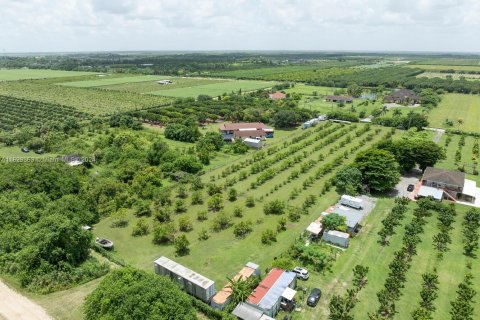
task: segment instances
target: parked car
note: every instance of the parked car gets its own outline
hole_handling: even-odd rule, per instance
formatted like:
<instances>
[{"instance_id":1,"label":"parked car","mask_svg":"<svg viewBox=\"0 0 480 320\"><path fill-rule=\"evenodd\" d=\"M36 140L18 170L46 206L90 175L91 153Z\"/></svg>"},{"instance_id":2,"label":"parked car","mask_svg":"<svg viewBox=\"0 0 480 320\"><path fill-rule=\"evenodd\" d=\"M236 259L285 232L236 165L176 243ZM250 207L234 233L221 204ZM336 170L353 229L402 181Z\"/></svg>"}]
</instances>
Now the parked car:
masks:
<instances>
[{"instance_id":1,"label":"parked car","mask_svg":"<svg viewBox=\"0 0 480 320\"><path fill-rule=\"evenodd\" d=\"M409 184L407 188L408 193L409 192L412 192L413 191L415 186L413 184Z\"/></svg>"},{"instance_id":2,"label":"parked car","mask_svg":"<svg viewBox=\"0 0 480 320\"><path fill-rule=\"evenodd\" d=\"M27 153L30 151L27 147L22 147L21 150L22 152Z\"/></svg>"},{"instance_id":3,"label":"parked car","mask_svg":"<svg viewBox=\"0 0 480 320\"><path fill-rule=\"evenodd\" d=\"M317 304L321 296L321 290L317 288L313 288L307 299L307 305L313 307L315 307Z\"/></svg>"},{"instance_id":4,"label":"parked car","mask_svg":"<svg viewBox=\"0 0 480 320\"><path fill-rule=\"evenodd\" d=\"M296 272L296 277L299 279L305 280L309 279L309 274L308 270L305 269L297 266L292 270L295 274Z\"/></svg>"},{"instance_id":5,"label":"parked car","mask_svg":"<svg viewBox=\"0 0 480 320\"><path fill-rule=\"evenodd\" d=\"M38 149L34 151L36 154L44 154L45 153L44 149Z\"/></svg>"}]
</instances>

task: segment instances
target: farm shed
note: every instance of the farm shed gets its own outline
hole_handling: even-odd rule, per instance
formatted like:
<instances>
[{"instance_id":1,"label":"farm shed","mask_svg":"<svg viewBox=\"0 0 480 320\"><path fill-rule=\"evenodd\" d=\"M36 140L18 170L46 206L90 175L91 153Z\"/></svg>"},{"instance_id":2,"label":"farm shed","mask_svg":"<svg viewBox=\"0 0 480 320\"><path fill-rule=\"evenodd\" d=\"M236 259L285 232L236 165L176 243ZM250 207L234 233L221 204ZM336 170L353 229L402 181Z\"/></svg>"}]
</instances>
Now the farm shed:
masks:
<instances>
[{"instance_id":1,"label":"farm shed","mask_svg":"<svg viewBox=\"0 0 480 320\"><path fill-rule=\"evenodd\" d=\"M282 296L287 288L294 288L296 284L296 275L295 273L278 268L273 268L261 283L257 287L249 297L248 297L246 302L260 310L265 314L271 317L274 317L280 309L281 305L286 300ZM286 301L289 303L293 301Z\"/></svg>"},{"instance_id":2,"label":"farm shed","mask_svg":"<svg viewBox=\"0 0 480 320\"><path fill-rule=\"evenodd\" d=\"M218 309L223 310L230 301L232 290L230 287L230 282L225 286L217 293L213 297L211 301L211 307ZM260 267L256 264L249 262L234 276L232 280L235 281L241 279L245 280L253 276L260 276Z\"/></svg>"},{"instance_id":3,"label":"farm shed","mask_svg":"<svg viewBox=\"0 0 480 320\"><path fill-rule=\"evenodd\" d=\"M334 230L330 230L330 231L325 232L322 237L322 240L344 248L348 248L349 242L350 235L347 233L342 232Z\"/></svg>"},{"instance_id":4,"label":"farm shed","mask_svg":"<svg viewBox=\"0 0 480 320\"><path fill-rule=\"evenodd\" d=\"M259 139L245 138L243 141L245 145L246 145L253 148L260 149L262 148L263 144L264 143L260 140Z\"/></svg>"},{"instance_id":5,"label":"farm shed","mask_svg":"<svg viewBox=\"0 0 480 320\"><path fill-rule=\"evenodd\" d=\"M317 222L312 222L305 230L309 233L314 237L318 237L322 231L323 229L323 227L321 223Z\"/></svg>"},{"instance_id":6,"label":"farm shed","mask_svg":"<svg viewBox=\"0 0 480 320\"><path fill-rule=\"evenodd\" d=\"M232 313L235 316L240 320L260 320L263 314L264 313L253 306L243 302L240 302L235 308Z\"/></svg>"},{"instance_id":7,"label":"farm shed","mask_svg":"<svg viewBox=\"0 0 480 320\"><path fill-rule=\"evenodd\" d=\"M436 188L427 186L421 186L417 194L417 198L428 197L432 197L436 200L441 201L443 197L443 190L441 189Z\"/></svg>"},{"instance_id":8,"label":"farm shed","mask_svg":"<svg viewBox=\"0 0 480 320\"><path fill-rule=\"evenodd\" d=\"M210 301L211 297L215 294L215 290L214 281L211 280L173 261L163 256L154 261L154 265L155 273L161 275L168 276L188 293L206 302Z\"/></svg>"},{"instance_id":9,"label":"farm shed","mask_svg":"<svg viewBox=\"0 0 480 320\"><path fill-rule=\"evenodd\" d=\"M346 218L346 224L348 228L347 230L350 234L354 234L357 233L358 228L363 218L363 215L359 212L357 210L346 207L340 206L333 211L333 213L337 213L339 215Z\"/></svg>"},{"instance_id":10,"label":"farm shed","mask_svg":"<svg viewBox=\"0 0 480 320\"><path fill-rule=\"evenodd\" d=\"M231 141L236 138L243 137L264 137L266 134L264 130L268 128L264 123L258 122L249 123L245 122L239 123L225 123L219 126L219 131L225 141Z\"/></svg>"}]
</instances>

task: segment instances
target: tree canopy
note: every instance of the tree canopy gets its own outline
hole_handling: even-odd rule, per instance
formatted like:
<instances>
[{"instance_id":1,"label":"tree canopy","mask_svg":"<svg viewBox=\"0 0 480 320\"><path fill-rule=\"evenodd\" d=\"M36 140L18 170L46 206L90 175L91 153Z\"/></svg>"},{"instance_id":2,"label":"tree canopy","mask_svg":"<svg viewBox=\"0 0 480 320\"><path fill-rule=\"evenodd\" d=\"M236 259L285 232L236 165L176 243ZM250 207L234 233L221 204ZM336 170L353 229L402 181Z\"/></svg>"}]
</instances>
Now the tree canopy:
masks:
<instances>
[{"instance_id":1,"label":"tree canopy","mask_svg":"<svg viewBox=\"0 0 480 320\"><path fill-rule=\"evenodd\" d=\"M371 149L359 153L355 160L355 166L362 172L363 182L369 186L371 190L382 192L392 189L400 180L399 164L397 162L394 155L390 152L386 150L375 149Z\"/></svg>"}]
</instances>

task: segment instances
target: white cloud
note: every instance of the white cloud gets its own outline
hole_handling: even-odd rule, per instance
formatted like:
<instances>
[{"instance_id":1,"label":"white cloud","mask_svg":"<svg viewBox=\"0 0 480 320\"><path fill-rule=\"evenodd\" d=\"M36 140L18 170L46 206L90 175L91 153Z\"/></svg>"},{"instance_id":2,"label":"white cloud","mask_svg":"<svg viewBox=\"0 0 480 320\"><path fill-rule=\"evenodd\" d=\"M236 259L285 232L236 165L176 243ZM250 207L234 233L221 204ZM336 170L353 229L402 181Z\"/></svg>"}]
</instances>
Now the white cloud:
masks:
<instances>
[{"instance_id":1,"label":"white cloud","mask_svg":"<svg viewBox=\"0 0 480 320\"><path fill-rule=\"evenodd\" d=\"M480 34L480 1L476 0L263 0L174 0L0 0L0 48L9 52L20 51L136 50L188 50L233 49L348 50L405 50L480 51L480 43L476 40Z\"/></svg>"}]
</instances>

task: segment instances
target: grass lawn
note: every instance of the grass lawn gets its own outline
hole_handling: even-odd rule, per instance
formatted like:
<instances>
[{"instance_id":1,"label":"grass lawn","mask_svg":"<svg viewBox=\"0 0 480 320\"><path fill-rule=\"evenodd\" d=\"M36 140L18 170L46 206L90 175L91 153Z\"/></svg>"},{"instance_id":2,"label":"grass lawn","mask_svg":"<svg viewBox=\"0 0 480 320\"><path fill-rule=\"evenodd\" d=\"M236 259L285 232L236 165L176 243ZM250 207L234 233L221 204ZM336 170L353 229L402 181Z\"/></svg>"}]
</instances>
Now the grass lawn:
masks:
<instances>
[{"instance_id":1,"label":"grass lawn","mask_svg":"<svg viewBox=\"0 0 480 320\"><path fill-rule=\"evenodd\" d=\"M431 127L450 128L460 129L464 131L480 132L480 96L476 95L460 94L445 94L440 104L429 113L429 121ZM446 119L452 120L454 123L453 127L450 127L445 124ZM458 120L463 121L463 124L459 124Z\"/></svg>"},{"instance_id":2,"label":"grass lawn","mask_svg":"<svg viewBox=\"0 0 480 320\"><path fill-rule=\"evenodd\" d=\"M12 81L26 79L39 79L48 78L67 77L76 76L91 75L94 73L88 72L66 71L55 70L41 69L0 69L0 81Z\"/></svg>"},{"instance_id":3,"label":"grass lawn","mask_svg":"<svg viewBox=\"0 0 480 320\"><path fill-rule=\"evenodd\" d=\"M211 84L201 85L197 85L190 87L171 89L160 90L152 92L149 94L176 97L196 97L200 95L218 96L224 93L236 92L240 90L244 91L251 91L266 88L272 87L276 82L259 81L251 80L230 80L224 82Z\"/></svg>"},{"instance_id":4,"label":"grass lawn","mask_svg":"<svg viewBox=\"0 0 480 320\"><path fill-rule=\"evenodd\" d=\"M83 88L94 87L108 86L110 85L125 84L141 82L154 81L165 79L171 79L171 77L164 76L160 75L143 75L139 76L114 77L113 78L109 77L101 78L94 80L77 81L60 83L58 84L73 87L79 87Z\"/></svg>"},{"instance_id":5,"label":"grass lawn","mask_svg":"<svg viewBox=\"0 0 480 320\"><path fill-rule=\"evenodd\" d=\"M132 82L128 83L109 85L102 88L113 90L126 91L141 93L159 92L163 90L169 90L178 88L193 87L203 85L221 83L227 82L228 80L221 79L201 78L174 77L173 77L162 77L162 79L170 79L174 83L166 85L161 85L154 81Z\"/></svg>"},{"instance_id":6,"label":"grass lawn","mask_svg":"<svg viewBox=\"0 0 480 320\"><path fill-rule=\"evenodd\" d=\"M336 88L330 87L315 86L302 84L300 83L296 83L294 87L285 90L286 93L298 93L304 95L313 95L315 91L319 95L333 95L333 93Z\"/></svg>"},{"instance_id":7,"label":"grass lawn","mask_svg":"<svg viewBox=\"0 0 480 320\"><path fill-rule=\"evenodd\" d=\"M480 80L480 74L476 74L458 73L451 73L431 72L425 72L416 76L418 78L424 78L422 77L431 78L438 78L447 79L445 78L450 77L453 79L458 80L462 77L463 77L467 80Z\"/></svg>"}]
</instances>

